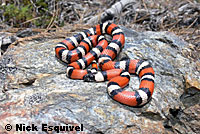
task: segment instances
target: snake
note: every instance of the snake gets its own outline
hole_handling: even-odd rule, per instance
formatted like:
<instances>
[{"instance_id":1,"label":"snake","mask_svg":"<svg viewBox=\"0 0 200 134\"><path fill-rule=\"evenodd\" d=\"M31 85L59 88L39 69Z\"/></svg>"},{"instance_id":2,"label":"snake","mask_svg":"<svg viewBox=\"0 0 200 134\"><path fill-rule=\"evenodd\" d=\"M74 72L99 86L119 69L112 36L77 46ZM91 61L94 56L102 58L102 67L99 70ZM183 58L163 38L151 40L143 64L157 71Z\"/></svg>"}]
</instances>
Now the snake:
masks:
<instances>
[{"instance_id":1,"label":"snake","mask_svg":"<svg viewBox=\"0 0 200 134\"><path fill-rule=\"evenodd\" d=\"M93 27L82 31L60 42L56 43L55 52L56 57L61 61L67 64L66 74L68 78L74 79L78 79L83 80L87 82L97 82L108 81L107 87L107 91L110 97L114 100L122 104L130 106L143 106L151 100L154 89L155 73L150 62L146 60L123 58L119 61L114 60L119 54L124 46L125 42L125 36L123 31L120 27L113 23L106 22L97 25ZM131 74L138 76L140 82L139 89L134 89L130 91L124 89L129 85L130 77ZM110 35L113 39L111 41L107 41L104 35L106 34ZM87 68L90 67L90 69Z\"/></svg>"}]
</instances>

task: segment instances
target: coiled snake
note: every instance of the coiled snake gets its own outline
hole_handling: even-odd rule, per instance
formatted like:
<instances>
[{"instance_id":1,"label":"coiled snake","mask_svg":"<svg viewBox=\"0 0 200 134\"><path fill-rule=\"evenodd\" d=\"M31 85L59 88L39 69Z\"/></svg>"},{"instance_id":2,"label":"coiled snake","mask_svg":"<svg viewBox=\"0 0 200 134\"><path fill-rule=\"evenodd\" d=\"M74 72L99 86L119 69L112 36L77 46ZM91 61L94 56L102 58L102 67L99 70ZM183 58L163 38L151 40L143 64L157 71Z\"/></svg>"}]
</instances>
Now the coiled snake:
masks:
<instances>
[{"instance_id":1,"label":"coiled snake","mask_svg":"<svg viewBox=\"0 0 200 134\"><path fill-rule=\"evenodd\" d=\"M96 81L96 82L109 80L107 87L108 94L115 100L123 104L130 106L138 106L146 104L150 99L153 93L154 89L154 71L149 62L142 60L132 60L132 59L117 61L113 61L119 53L123 47L125 42L125 37L123 32L120 27L112 23L105 23L97 25L94 27L79 33L58 43L55 48L56 57L62 61L68 64L67 69L67 76L72 79L82 79L85 81ZM131 91L127 91L123 89L129 82L130 78L130 74L135 74L139 76L140 80L140 85L138 90ZM109 44L102 34L108 34L112 36L112 40ZM98 61L99 67L102 71L98 71L98 67L95 61ZM84 69L90 65L92 63L92 69Z\"/></svg>"}]
</instances>

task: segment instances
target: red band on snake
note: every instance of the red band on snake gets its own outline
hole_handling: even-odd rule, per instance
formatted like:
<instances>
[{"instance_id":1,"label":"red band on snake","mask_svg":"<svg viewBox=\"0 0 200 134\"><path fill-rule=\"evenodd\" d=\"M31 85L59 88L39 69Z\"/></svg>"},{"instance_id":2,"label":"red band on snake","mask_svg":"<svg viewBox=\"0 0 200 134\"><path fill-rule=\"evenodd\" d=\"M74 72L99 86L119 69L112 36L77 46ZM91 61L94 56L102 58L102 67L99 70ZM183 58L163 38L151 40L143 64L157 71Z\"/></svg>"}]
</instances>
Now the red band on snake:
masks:
<instances>
[{"instance_id":1,"label":"red band on snake","mask_svg":"<svg viewBox=\"0 0 200 134\"><path fill-rule=\"evenodd\" d=\"M115 100L123 104L130 106L140 106L146 104L150 99L153 93L154 89L154 71L151 65L148 61L140 60L133 60L131 59L119 61L113 61L119 53L123 47L125 42L125 37L123 32L120 27L112 23L103 23L77 34L58 43L55 48L56 57L62 61L68 64L67 69L67 76L72 79L82 79L85 81L96 81L96 82L109 80L107 87L108 94ZM129 82L130 78L130 74L134 74L140 77L140 85L138 90L127 91L122 88L126 87ZM112 40L109 44L104 37L103 34L108 34L112 36ZM101 70L98 72L98 67L95 61L98 61L99 66ZM84 69L90 65L92 63L92 69Z\"/></svg>"}]
</instances>

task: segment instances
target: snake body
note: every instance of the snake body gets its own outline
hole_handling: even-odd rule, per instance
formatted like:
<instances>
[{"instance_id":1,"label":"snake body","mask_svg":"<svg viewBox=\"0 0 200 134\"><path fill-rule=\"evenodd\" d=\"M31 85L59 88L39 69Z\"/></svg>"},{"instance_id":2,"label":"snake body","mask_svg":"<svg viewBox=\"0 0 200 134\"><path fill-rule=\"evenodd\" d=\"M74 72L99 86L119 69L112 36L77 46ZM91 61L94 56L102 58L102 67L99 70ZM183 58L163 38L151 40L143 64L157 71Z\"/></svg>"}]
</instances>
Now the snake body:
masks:
<instances>
[{"instance_id":1,"label":"snake body","mask_svg":"<svg viewBox=\"0 0 200 134\"><path fill-rule=\"evenodd\" d=\"M115 24L111 23L104 23L97 25L94 27L79 33L58 43L55 48L56 57L62 61L68 64L67 69L67 76L72 79L82 79L85 81L96 81L96 82L109 80L107 86L107 90L110 97L119 102L126 105L131 106L140 106L146 104L150 99L153 93L154 89L154 71L151 65L148 61L142 60L136 60L130 59L118 61L113 61L120 52L124 45L125 41L125 37L123 32L120 27ZM122 89L127 86L129 82L130 78L130 74L134 74L140 77L140 85L138 90L128 91ZM108 34L112 36L112 40L109 44L104 37L103 34ZM98 67L95 61L98 61L99 67L102 71L98 71ZM90 65L92 63L92 69L84 69Z\"/></svg>"}]
</instances>

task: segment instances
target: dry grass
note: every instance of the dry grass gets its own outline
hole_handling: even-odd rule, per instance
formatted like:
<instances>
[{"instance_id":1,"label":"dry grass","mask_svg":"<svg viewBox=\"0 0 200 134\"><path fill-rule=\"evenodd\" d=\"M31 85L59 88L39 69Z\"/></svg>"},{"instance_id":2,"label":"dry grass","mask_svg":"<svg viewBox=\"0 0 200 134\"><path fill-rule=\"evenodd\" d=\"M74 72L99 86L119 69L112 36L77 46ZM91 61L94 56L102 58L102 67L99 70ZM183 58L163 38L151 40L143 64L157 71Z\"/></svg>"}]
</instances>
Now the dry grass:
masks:
<instances>
[{"instance_id":1,"label":"dry grass","mask_svg":"<svg viewBox=\"0 0 200 134\"><path fill-rule=\"evenodd\" d=\"M194 0L151 0L147 1L143 0L138 0L140 3L136 10L133 5L128 5L119 16L114 17L112 21L130 28L133 28L138 31L144 31L148 30L157 31L169 31L174 33L182 38L186 41L194 45L194 53L200 53L199 49L200 45L200 8L198 8L198 3ZM60 18L61 9L59 9L59 5L55 4L53 9L56 9L51 12L52 16L47 27L43 28L34 28L31 30L40 33L40 34L32 36L32 39L41 37L52 38L64 38L84 29L90 28L92 26L86 24L87 20L96 15L101 13L118 1L116 0L106 1L102 0L96 1L87 1L69 0L69 8L65 7L69 10L66 10L67 14L65 16L69 18L65 22L64 27L59 27L56 18ZM9 29L3 29L2 32L10 32L15 33L25 28L11 28ZM31 37L20 39L20 41L27 40L31 40ZM34 20L34 19L28 20L22 23L27 23ZM196 59L199 59L198 54L193 54L198 56L192 56ZM77 14L73 17L72 14ZM180 11L182 7L183 11Z\"/></svg>"}]
</instances>

